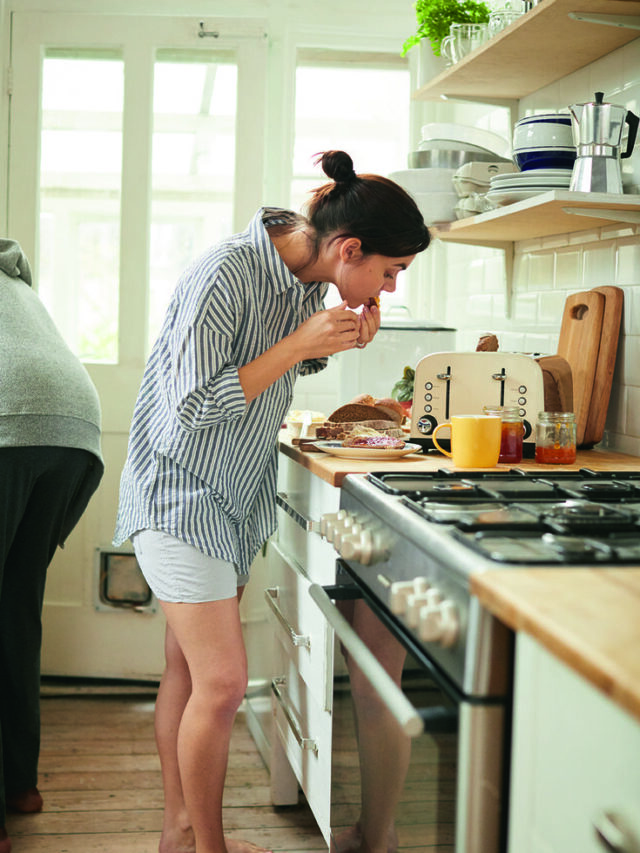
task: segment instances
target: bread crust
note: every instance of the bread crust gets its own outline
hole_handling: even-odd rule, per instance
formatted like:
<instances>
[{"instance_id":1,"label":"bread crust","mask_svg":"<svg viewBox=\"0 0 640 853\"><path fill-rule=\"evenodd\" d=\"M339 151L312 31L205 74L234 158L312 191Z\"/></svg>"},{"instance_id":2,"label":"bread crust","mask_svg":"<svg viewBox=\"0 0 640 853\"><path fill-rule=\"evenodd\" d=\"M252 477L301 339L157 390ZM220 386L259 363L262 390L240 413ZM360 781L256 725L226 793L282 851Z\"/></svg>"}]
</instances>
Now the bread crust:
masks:
<instances>
[{"instance_id":1,"label":"bread crust","mask_svg":"<svg viewBox=\"0 0 640 853\"><path fill-rule=\"evenodd\" d=\"M375 406L381 410L386 412L388 417L400 424L404 422L406 415L405 411L398 401L392 398L382 398L375 400Z\"/></svg>"},{"instance_id":2,"label":"bread crust","mask_svg":"<svg viewBox=\"0 0 640 853\"><path fill-rule=\"evenodd\" d=\"M389 421L388 413L374 406L358 403L347 403L337 409L329 415L328 421L334 423L343 423L378 420Z\"/></svg>"}]
</instances>

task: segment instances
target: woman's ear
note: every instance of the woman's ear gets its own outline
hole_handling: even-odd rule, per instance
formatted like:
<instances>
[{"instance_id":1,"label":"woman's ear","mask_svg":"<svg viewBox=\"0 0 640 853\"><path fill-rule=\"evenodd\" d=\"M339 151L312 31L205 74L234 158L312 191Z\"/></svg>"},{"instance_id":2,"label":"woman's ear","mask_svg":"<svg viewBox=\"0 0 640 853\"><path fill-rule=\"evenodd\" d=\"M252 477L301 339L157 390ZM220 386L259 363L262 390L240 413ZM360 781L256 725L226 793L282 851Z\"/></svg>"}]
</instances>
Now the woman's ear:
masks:
<instances>
[{"instance_id":1,"label":"woman's ear","mask_svg":"<svg viewBox=\"0 0 640 853\"><path fill-rule=\"evenodd\" d=\"M353 237L345 237L340 246L340 256L342 260L346 262L351 261L359 261L362 257L361 241L357 238Z\"/></svg>"}]
</instances>

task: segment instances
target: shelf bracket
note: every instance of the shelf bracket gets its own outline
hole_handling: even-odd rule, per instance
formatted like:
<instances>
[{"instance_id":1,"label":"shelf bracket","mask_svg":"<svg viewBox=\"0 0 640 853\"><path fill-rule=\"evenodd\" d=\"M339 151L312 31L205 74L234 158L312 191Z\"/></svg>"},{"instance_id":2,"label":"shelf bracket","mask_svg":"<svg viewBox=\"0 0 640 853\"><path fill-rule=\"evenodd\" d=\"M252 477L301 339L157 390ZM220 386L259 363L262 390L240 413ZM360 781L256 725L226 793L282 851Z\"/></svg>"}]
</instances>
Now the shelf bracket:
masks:
<instances>
[{"instance_id":1,"label":"shelf bracket","mask_svg":"<svg viewBox=\"0 0 640 853\"><path fill-rule=\"evenodd\" d=\"M640 16L628 15L602 14L575 12L569 12L568 17L574 20L579 21L619 27L624 28L640 30Z\"/></svg>"},{"instance_id":2,"label":"shelf bracket","mask_svg":"<svg viewBox=\"0 0 640 853\"><path fill-rule=\"evenodd\" d=\"M598 218L600 214L605 214L607 219L634 224L640 224L640 211L631 210L600 208L596 208L562 207L563 213L594 218Z\"/></svg>"}]
</instances>

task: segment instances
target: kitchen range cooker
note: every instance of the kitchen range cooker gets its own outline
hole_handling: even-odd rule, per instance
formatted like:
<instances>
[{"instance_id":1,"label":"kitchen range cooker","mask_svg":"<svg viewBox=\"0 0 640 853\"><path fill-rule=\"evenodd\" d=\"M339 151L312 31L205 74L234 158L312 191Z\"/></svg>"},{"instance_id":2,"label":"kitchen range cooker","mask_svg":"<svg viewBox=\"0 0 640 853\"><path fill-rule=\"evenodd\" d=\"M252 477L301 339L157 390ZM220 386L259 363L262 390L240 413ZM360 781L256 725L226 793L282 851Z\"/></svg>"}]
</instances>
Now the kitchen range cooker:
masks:
<instances>
[{"instance_id":1,"label":"kitchen range cooker","mask_svg":"<svg viewBox=\"0 0 640 853\"><path fill-rule=\"evenodd\" d=\"M551 566L640 566L640 471L597 472L588 469L534 473L513 469L495 472L376 473L346 476L342 489L341 512L326 520L327 536L341 556L346 570L387 612L388 619L407 635L409 642L431 658L461 690L472 695L483 690L481 673L486 670L491 649L482 647L485 637L476 635L480 625L469 589L470 574L488 569Z\"/></svg>"},{"instance_id":2,"label":"kitchen range cooker","mask_svg":"<svg viewBox=\"0 0 640 853\"><path fill-rule=\"evenodd\" d=\"M524 568L640 566L640 471L597 472L589 469L526 472L516 468L510 470L467 472L444 470L421 473L388 472L346 476L342 486L339 512L323 516L320 531L340 554L338 581L362 596L442 693L441 709L417 709L423 718L425 735L445 729L457 733L457 788L454 829L447 828L449 845L455 836L455 853L496 853L505 849L512 680L513 635L470 594L470 576L475 572Z\"/></svg>"}]
</instances>

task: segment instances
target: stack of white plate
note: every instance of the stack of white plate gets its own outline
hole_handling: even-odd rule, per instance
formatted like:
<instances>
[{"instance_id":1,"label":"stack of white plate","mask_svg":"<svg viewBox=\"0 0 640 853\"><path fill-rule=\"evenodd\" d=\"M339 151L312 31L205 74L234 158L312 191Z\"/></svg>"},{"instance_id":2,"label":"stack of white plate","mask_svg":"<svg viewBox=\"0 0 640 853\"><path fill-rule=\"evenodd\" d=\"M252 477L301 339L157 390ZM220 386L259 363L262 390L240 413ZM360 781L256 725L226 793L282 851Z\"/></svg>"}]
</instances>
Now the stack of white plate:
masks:
<instances>
[{"instance_id":1,"label":"stack of white plate","mask_svg":"<svg viewBox=\"0 0 640 853\"><path fill-rule=\"evenodd\" d=\"M485 196L495 205L502 205L524 200L547 191L568 189L571 181L572 169L536 169L518 173L496 175L491 178L490 189Z\"/></svg>"}]
</instances>

